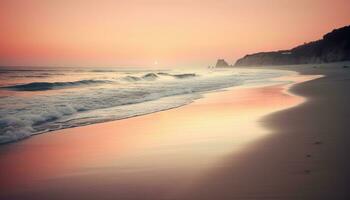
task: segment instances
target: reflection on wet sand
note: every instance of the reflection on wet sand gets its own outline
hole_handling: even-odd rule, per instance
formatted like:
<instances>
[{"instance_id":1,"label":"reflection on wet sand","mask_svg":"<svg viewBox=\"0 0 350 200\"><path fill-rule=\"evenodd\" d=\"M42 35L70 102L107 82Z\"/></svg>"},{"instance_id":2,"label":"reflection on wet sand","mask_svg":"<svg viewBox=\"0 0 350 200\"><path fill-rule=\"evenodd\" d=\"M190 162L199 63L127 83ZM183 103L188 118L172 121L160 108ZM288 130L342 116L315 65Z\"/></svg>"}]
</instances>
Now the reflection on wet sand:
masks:
<instances>
[{"instance_id":1,"label":"reflection on wet sand","mask_svg":"<svg viewBox=\"0 0 350 200\"><path fill-rule=\"evenodd\" d=\"M265 86L267 87L235 88L228 91L208 94L206 97L186 106L170 110L128 119L76 128L62 130L34 137L18 143L2 146L0 150L1 179L0 186L2 193L0 197L19 199L23 198L32 199L46 198L55 199L76 199L77 195L81 199L175 199L185 193L187 189L195 186L202 176L211 169L220 168L221 160L228 156L233 156L245 150L246 146L270 133L257 122L264 115L301 103L304 99L282 92L289 86L285 85ZM298 76L297 81L304 81L311 78ZM294 77L287 77L288 81Z\"/></svg>"}]
</instances>

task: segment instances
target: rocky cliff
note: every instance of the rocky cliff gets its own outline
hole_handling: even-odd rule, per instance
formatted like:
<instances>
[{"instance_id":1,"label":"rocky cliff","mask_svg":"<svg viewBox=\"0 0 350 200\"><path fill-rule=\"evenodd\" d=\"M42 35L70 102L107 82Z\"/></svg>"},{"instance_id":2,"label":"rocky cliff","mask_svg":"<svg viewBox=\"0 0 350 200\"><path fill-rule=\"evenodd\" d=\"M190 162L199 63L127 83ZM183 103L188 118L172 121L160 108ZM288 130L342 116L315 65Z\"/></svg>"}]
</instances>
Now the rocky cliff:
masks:
<instances>
[{"instance_id":1,"label":"rocky cliff","mask_svg":"<svg viewBox=\"0 0 350 200\"><path fill-rule=\"evenodd\" d=\"M317 63L325 63L332 62L345 61L350 60L350 25L342 28L336 29L331 32L324 35L322 39L302 45L296 47L289 50L284 50L272 52L264 52L247 55L240 59L236 62L235 66L244 66L277 65L306 64Z\"/></svg>"}]
</instances>

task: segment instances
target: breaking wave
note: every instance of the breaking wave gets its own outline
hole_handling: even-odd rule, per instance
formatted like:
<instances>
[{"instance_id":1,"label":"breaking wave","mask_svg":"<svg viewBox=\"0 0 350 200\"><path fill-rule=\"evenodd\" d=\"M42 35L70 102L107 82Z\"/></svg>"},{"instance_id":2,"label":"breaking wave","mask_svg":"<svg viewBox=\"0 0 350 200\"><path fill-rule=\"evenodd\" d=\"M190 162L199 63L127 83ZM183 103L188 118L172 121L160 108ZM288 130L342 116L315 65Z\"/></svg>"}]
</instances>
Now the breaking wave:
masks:
<instances>
[{"instance_id":1,"label":"breaking wave","mask_svg":"<svg viewBox=\"0 0 350 200\"><path fill-rule=\"evenodd\" d=\"M183 78L190 78L198 76L194 73L177 74L173 74L161 72L157 74L165 76L170 76L176 78L182 79Z\"/></svg>"},{"instance_id":2,"label":"breaking wave","mask_svg":"<svg viewBox=\"0 0 350 200\"><path fill-rule=\"evenodd\" d=\"M149 73L145 75L142 77L142 79L147 80L154 80L158 78L158 76L154 73Z\"/></svg>"},{"instance_id":3,"label":"breaking wave","mask_svg":"<svg viewBox=\"0 0 350 200\"><path fill-rule=\"evenodd\" d=\"M152 71L127 71L119 72L114 70L110 72L79 72L64 72L60 79L51 76L46 78L44 82L31 82L2 87L2 89L13 90L15 94L25 91L42 91L40 95L12 95L0 94L0 143L13 142L39 133L102 122L142 115L185 105L200 97L204 93L239 85L253 83L265 83L271 79L288 73L274 70L246 71L238 73L233 70L221 71L208 71L191 73ZM76 81L66 82L57 82L67 76L76 78ZM21 75L30 75L35 72L25 71ZM73 92L65 89L72 87L79 88ZM46 90L63 89L56 92L45 92ZM85 89L79 90L82 86Z\"/></svg>"},{"instance_id":4,"label":"breaking wave","mask_svg":"<svg viewBox=\"0 0 350 200\"><path fill-rule=\"evenodd\" d=\"M71 87L75 87L83 85L101 84L109 82L110 81L98 80L79 80L81 81L65 82L35 82L24 84L15 85L11 86L1 87L3 88L11 90L22 91L40 91L58 89Z\"/></svg>"},{"instance_id":5,"label":"breaking wave","mask_svg":"<svg viewBox=\"0 0 350 200\"><path fill-rule=\"evenodd\" d=\"M192 73L176 74L172 74L163 72L160 72L156 73L148 73L140 77L136 76L131 76L129 75L122 78L122 80L127 81L133 82L138 81L147 80L145 81L150 81L159 80L160 77L169 77L177 79L183 79L195 77L198 75L194 73Z\"/></svg>"}]
</instances>

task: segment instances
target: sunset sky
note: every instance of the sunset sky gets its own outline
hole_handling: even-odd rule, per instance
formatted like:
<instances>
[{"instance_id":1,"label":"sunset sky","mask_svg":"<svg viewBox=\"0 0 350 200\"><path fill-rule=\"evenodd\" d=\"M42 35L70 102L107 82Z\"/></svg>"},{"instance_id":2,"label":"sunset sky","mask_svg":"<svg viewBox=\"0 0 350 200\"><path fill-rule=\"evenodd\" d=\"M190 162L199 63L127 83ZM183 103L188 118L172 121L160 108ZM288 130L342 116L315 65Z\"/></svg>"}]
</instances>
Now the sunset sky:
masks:
<instances>
[{"instance_id":1,"label":"sunset sky","mask_svg":"<svg viewBox=\"0 0 350 200\"><path fill-rule=\"evenodd\" d=\"M77 66L151 66L157 61L160 66L168 67L185 66L201 66L205 67L215 62L217 58L223 58L232 63L238 58L248 53L290 48L298 44L318 39L325 33L337 28L350 24L350 0L192 0L41 0L0 0L0 65Z\"/></svg>"}]
</instances>

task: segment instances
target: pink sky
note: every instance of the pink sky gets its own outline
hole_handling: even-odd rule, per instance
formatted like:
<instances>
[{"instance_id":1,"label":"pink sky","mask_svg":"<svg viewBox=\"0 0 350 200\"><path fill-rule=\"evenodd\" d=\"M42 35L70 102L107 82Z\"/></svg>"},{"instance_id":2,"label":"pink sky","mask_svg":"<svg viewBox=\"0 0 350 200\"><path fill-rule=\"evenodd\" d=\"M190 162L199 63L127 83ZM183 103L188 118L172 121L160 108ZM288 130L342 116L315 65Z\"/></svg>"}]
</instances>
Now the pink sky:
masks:
<instances>
[{"instance_id":1,"label":"pink sky","mask_svg":"<svg viewBox=\"0 0 350 200\"><path fill-rule=\"evenodd\" d=\"M281 49L286 49L305 42L320 39L323 34L333 29L350 24L350 0L198 0L59 0L0 0L0 65L106 66L151 66L157 60L160 66L168 67L175 66L206 66L215 62L217 58L226 58L231 64L238 58L248 53Z\"/></svg>"}]
</instances>

